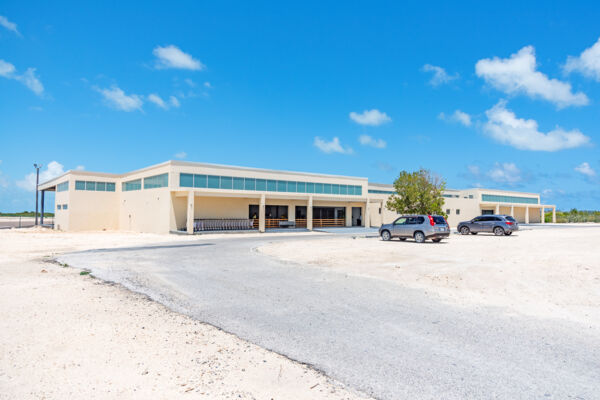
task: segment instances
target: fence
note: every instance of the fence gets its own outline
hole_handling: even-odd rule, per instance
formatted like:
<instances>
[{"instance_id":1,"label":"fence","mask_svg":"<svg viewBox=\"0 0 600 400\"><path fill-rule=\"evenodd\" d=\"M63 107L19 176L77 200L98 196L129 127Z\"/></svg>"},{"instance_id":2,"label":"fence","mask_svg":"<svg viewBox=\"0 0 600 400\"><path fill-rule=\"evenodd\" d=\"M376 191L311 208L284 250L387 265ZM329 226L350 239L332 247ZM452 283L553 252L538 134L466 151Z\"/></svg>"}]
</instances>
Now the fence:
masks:
<instances>
[{"instance_id":1,"label":"fence","mask_svg":"<svg viewBox=\"0 0 600 400\"><path fill-rule=\"evenodd\" d=\"M194 231L212 231L235 230L248 230L254 228L252 219L195 219L194 222Z\"/></svg>"},{"instance_id":2,"label":"fence","mask_svg":"<svg viewBox=\"0 0 600 400\"><path fill-rule=\"evenodd\" d=\"M0 229L21 228L27 228L35 226L35 217L0 217ZM53 217L44 217L44 226L48 226L53 227L54 223ZM38 224L42 221L38 216Z\"/></svg>"}]
</instances>

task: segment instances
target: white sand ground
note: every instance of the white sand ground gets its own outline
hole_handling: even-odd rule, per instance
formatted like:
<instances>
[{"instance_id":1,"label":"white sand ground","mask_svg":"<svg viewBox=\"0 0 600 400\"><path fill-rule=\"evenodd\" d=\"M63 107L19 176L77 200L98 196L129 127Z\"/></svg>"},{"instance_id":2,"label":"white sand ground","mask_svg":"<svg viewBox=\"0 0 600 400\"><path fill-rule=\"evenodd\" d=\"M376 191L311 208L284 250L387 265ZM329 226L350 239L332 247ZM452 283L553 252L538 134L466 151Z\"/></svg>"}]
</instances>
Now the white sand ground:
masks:
<instances>
[{"instance_id":1,"label":"white sand ground","mask_svg":"<svg viewBox=\"0 0 600 400\"><path fill-rule=\"evenodd\" d=\"M575 228L549 228L521 231L509 237L497 237L482 234L465 236L452 234L451 238L440 244L392 241L384 242L377 238L355 239L342 237L316 241L293 241L272 243L259 248L261 252L288 261L306 263L337 270L345 273L396 282L402 286L421 289L448 302L463 306L497 306L499 312L516 313L545 318L562 318L600 328L600 226Z\"/></svg>"},{"instance_id":2,"label":"white sand ground","mask_svg":"<svg viewBox=\"0 0 600 400\"><path fill-rule=\"evenodd\" d=\"M52 255L63 252L94 248L104 248L180 240L198 240L190 237L115 233L66 233L29 229L30 230L0 230L0 399L228 399L356 399L361 395L344 388L314 370L251 344L215 328L170 311L140 295L132 293L119 286L110 285L88 276L79 276L80 271L45 262Z\"/></svg>"}]
</instances>

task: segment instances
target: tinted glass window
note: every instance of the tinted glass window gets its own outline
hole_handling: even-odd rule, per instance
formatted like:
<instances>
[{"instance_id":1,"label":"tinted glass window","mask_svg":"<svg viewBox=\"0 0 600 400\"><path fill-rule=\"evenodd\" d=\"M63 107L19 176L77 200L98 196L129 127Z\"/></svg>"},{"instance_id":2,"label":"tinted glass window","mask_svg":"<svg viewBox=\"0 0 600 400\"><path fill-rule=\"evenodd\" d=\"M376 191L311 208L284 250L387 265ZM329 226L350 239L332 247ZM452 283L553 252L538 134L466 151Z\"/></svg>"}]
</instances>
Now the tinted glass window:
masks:
<instances>
[{"instance_id":1,"label":"tinted glass window","mask_svg":"<svg viewBox=\"0 0 600 400\"><path fill-rule=\"evenodd\" d=\"M417 219L416 223L419 224L423 224L425 221L424 217L417 217Z\"/></svg>"},{"instance_id":2,"label":"tinted glass window","mask_svg":"<svg viewBox=\"0 0 600 400\"><path fill-rule=\"evenodd\" d=\"M510 221L511 222L515 222L515 219L511 216L506 216L506 220Z\"/></svg>"},{"instance_id":3,"label":"tinted glass window","mask_svg":"<svg viewBox=\"0 0 600 400\"><path fill-rule=\"evenodd\" d=\"M495 221L502 221L502 218L496 217L492 217L492 220Z\"/></svg>"},{"instance_id":4,"label":"tinted glass window","mask_svg":"<svg viewBox=\"0 0 600 400\"><path fill-rule=\"evenodd\" d=\"M419 222L417 217L408 217L407 220L406 224L411 224L409 225L418 224Z\"/></svg>"},{"instance_id":5,"label":"tinted glass window","mask_svg":"<svg viewBox=\"0 0 600 400\"><path fill-rule=\"evenodd\" d=\"M446 223L445 219L443 217L439 216L433 216L434 223L437 224L441 224L445 225Z\"/></svg>"}]
</instances>

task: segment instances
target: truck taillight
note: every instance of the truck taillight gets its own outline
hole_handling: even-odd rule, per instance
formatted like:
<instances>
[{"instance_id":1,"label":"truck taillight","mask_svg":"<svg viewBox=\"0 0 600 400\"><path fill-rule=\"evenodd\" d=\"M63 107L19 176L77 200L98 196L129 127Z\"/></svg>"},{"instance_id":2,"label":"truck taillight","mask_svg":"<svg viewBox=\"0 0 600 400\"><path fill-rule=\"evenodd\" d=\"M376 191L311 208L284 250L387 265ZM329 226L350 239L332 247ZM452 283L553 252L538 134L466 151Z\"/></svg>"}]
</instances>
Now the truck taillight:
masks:
<instances>
[{"instance_id":1,"label":"truck taillight","mask_svg":"<svg viewBox=\"0 0 600 400\"><path fill-rule=\"evenodd\" d=\"M434 226L435 225L433 217L430 215L428 215L429 221L431 226Z\"/></svg>"}]
</instances>

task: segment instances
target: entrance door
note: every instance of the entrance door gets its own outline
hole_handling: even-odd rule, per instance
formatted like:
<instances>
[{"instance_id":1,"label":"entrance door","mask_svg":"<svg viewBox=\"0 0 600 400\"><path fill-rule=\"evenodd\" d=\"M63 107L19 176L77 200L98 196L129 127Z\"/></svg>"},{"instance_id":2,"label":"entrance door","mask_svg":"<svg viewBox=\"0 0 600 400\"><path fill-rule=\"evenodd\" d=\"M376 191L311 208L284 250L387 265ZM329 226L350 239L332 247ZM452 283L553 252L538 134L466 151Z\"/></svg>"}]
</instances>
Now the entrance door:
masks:
<instances>
[{"instance_id":1,"label":"entrance door","mask_svg":"<svg viewBox=\"0 0 600 400\"><path fill-rule=\"evenodd\" d=\"M352 207L352 226L362 226L362 207Z\"/></svg>"}]
</instances>

